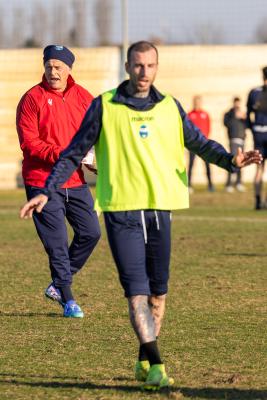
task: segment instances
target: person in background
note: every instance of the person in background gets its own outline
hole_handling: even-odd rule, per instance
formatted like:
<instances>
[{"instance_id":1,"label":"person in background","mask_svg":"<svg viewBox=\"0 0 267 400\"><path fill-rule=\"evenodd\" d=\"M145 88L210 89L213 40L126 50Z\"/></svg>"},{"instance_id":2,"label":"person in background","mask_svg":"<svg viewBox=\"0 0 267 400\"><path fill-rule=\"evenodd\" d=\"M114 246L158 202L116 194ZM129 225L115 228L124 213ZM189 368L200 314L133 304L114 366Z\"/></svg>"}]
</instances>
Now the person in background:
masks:
<instances>
[{"instance_id":1,"label":"person in background","mask_svg":"<svg viewBox=\"0 0 267 400\"><path fill-rule=\"evenodd\" d=\"M265 160L267 157L267 65L262 69L263 77L263 85L259 87L255 88L251 90L248 96L247 105L247 120L248 126L251 130L253 135L254 143L254 148L259 150L262 155L264 160L262 164L257 166L254 182L255 202L255 209L259 210L265 207L262 201L263 183L263 177L265 164Z\"/></svg>"},{"instance_id":2,"label":"person in background","mask_svg":"<svg viewBox=\"0 0 267 400\"><path fill-rule=\"evenodd\" d=\"M229 141L230 152L235 154L239 146L244 151L244 145L246 133L246 117L245 113L241 109L241 101L239 97L235 97L233 100L233 105L230 110L225 113L224 116L223 122L227 130ZM225 189L228 193L232 193L235 187L238 192L245 192L245 187L242 183L241 169L239 169L235 174L228 171L228 175L226 184ZM232 182L233 175L236 175L236 179L235 183Z\"/></svg>"},{"instance_id":3,"label":"person in background","mask_svg":"<svg viewBox=\"0 0 267 400\"><path fill-rule=\"evenodd\" d=\"M26 92L20 101L17 108L17 130L23 155L23 165L22 172L28 201L40 193L45 186L45 182L60 154L68 145L79 127L85 114L93 99L92 95L85 89L76 83L70 74L75 57L73 53L66 47L57 45L49 45L44 50L43 55L44 73L41 82ZM82 166L78 165L63 186L56 189L53 198L46 206L41 214L34 213L33 220L38 234L48 255L52 281L45 291L46 297L59 303L64 307L63 317L83 317L83 312L80 307L75 301L71 288L73 275L81 270L100 238L100 230L92 196L85 181ZM66 218L75 233L70 246L68 242Z\"/></svg>"},{"instance_id":4,"label":"person in background","mask_svg":"<svg viewBox=\"0 0 267 400\"><path fill-rule=\"evenodd\" d=\"M209 115L202 107L202 98L199 94L193 97L193 108L188 114L189 119L191 120L193 124L199 128L203 135L207 138L209 137L211 128L211 124ZM192 179L192 172L195 159L196 155L192 152L190 152L189 155L188 179L189 187L189 191L193 194ZM205 161L206 172L208 183L208 189L211 193L215 190L212 182L211 175L210 167L209 163Z\"/></svg>"},{"instance_id":5,"label":"person in background","mask_svg":"<svg viewBox=\"0 0 267 400\"><path fill-rule=\"evenodd\" d=\"M184 155L184 147L202 157L205 161L213 163L227 170L231 170L261 161L261 155L256 151L242 153L240 148L236 155L229 154L218 142L207 139L201 132L188 118L179 101L169 94L161 94L153 84L158 71L158 50L151 42L141 41L132 44L128 49L125 67L130 79L123 82L116 88L108 91L94 99L86 114L79 130L66 150L62 152L47 181L43 192L25 204L20 213L21 218L31 217L34 212L41 213L47 203L53 200L56 187L66 181L82 160L90 148L95 145L98 176L97 180L95 208L103 212L109 243L128 305L129 317L133 329L138 339L138 358L135 365L135 376L138 381L144 381L142 388L146 390L156 390L173 385L173 379L168 376L157 344L163 320L168 289L171 243L171 210L188 208L189 204L187 177Z\"/></svg>"}]
</instances>

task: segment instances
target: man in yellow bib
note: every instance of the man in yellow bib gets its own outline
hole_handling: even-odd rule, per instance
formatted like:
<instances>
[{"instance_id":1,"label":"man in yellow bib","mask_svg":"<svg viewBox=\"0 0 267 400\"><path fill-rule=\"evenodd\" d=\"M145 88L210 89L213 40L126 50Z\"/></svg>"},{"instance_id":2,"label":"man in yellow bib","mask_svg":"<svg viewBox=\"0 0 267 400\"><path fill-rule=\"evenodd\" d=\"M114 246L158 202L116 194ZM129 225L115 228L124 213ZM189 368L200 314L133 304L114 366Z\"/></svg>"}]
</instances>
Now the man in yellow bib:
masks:
<instances>
[{"instance_id":1,"label":"man in yellow bib","mask_svg":"<svg viewBox=\"0 0 267 400\"><path fill-rule=\"evenodd\" d=\"M61 186L78 166L90 148L95 145L98 172L95 209L103 212L110 246L118 270L120 281L128 301L130 321L139 341L139 356L135 368L136 380L144 381L143 388L147 390L155 390L170 386L174 380L168 377L157 344L165 308L165 302L169 278L171 210L189 207L187 177L183 153L184 145L206 161L213 163L229 171L254 163L260 163L262 158L258 151L242 152L240 148L235 156L230 154L218 143L204 137L199 130L192 124L178 101L171 96L161 94L153 85L158 67L158 51L154 45L144 40L130 46L128 50L126 68L129 78L116 89L105 93L95 99L87 113L78 132L68 147L62 153L46 183L43 193L26 203L21 212L21 218L31 217L33 212L40 212L56 189Z\"/></svg>"}]
</instances>

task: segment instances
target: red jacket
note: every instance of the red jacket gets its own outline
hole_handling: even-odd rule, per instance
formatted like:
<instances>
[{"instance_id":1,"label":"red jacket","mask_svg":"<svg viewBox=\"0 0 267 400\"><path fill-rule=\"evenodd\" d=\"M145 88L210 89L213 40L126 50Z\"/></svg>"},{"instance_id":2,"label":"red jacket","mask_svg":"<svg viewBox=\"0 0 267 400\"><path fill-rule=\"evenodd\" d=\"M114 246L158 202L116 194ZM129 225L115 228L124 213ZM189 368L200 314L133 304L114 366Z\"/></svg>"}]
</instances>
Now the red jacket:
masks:
<instances>
[{"instance_id":1,"label":"red jacket","mask_svg":"<svg viewBox=\"0 0 267 400\"><path fill-rule=\"evenodd\" d=\"M205 137L208 137L210 132L210 120L209 116L207 112L203 110L192 110L192 111L188 113L188 116L193 123L195 125L199 128Z\"/></svg>"},{"instance_id":2,"label":"red jacket","mask_svg":"<svg viewBox=\"0 0 267 400\"><path fill-rule=\"evenodd\" d=\"M69 74L66 91L62 92L55 91L50 88L44 75L42 82L32 88L24 94L17 107L17 130L24 159L23 162L22 173L25 185L44 187L46 180L59 156L60 152L67 147L76 132L79 128L86 111L90 105L93 97L88 91L76 83ZM73 174L63 187L69 188L79 186L85 182L82 170L80 166Z\"/></svg>"}]
</instances>

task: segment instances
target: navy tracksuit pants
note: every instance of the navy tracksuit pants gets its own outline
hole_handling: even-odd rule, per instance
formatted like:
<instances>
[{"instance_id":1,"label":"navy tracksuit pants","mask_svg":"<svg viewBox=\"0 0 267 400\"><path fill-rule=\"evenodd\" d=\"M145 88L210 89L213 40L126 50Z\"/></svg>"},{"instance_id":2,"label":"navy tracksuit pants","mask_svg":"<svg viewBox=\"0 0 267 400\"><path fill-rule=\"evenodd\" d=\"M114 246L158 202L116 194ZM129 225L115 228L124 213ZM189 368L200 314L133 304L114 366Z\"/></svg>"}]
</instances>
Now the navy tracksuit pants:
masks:
<instances>
[{"instance_id":1,"label":"navy tracksuit pants","mask_svg":"<svg viewBox=\"0 0 267 400\"><path fill-rule=\"evenodd\" d=\"M53 195L43 209L41 213L34 213L33 218L36 229L41 240L48 255L52 279L56 287L61 287L70 286L72 282L72 276L81 269L92 252L100 237L100 229L97 215L93 208L94 204L93 199L87 184L78 187L65 189L58 189ZM26 186L26 192L28 200L40 193L40 188L30 186ZM67 230L66 219L67 219L74 232L74 236L70 246L68 243L68 234Z\"/></svg>"},{"instance_id":2,"label":"navy tracksuit pants","mask_svg":"<svg viewBox=\"0 0 267 400\"><path fill-rule=\"evenodd\" d=\"M162 295L167 293L168 289L169 271L171 244L171 215L170 211L149 210L134 210L132 211L104 212L104 216L107 233L110 246L118 271L120 281L126 297L138 295Z\"/></svg>"}]
</instances>

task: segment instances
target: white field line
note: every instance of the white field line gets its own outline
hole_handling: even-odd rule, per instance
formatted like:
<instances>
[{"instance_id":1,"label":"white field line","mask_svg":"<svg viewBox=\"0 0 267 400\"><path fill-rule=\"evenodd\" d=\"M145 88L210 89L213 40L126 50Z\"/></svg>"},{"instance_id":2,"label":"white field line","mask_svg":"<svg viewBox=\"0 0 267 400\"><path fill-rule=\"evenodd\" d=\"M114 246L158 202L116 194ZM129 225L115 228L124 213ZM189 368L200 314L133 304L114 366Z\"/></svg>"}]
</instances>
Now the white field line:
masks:
<instances>
[{"instance_id":1,"label":"white field line","mask_svg":"<svg viewBox=\"0 0 267 400\"><path fill-rule=\"evenodd\" d=\"M186 216L172 215L172 220L179 221L199 221L218 222L216 221L225 222L236 222L255 223L267 223L267 219L260 218L242 217L219 217L199 216Z\"/></svg>"},{"instance_id":2,"label":"white field line","mask_svg":"<svg viewBox=\"0 0 267 400\"><path fill-rule=\"evenodd\" d=\"M255 223L267 223L267 218L263 218L241 217L223 217L201 216L191 216L179 215L175 214L177 215L172 215L172 220L175 221L199 221L216 222L220 221L221 222L230 222L230 223L234 222ZM19 209L13 208L2 208L4 209L0 209L0 214L4 215L9 214L13 215L17 214L19 219Z\"/></svg>"}]
</instances>

